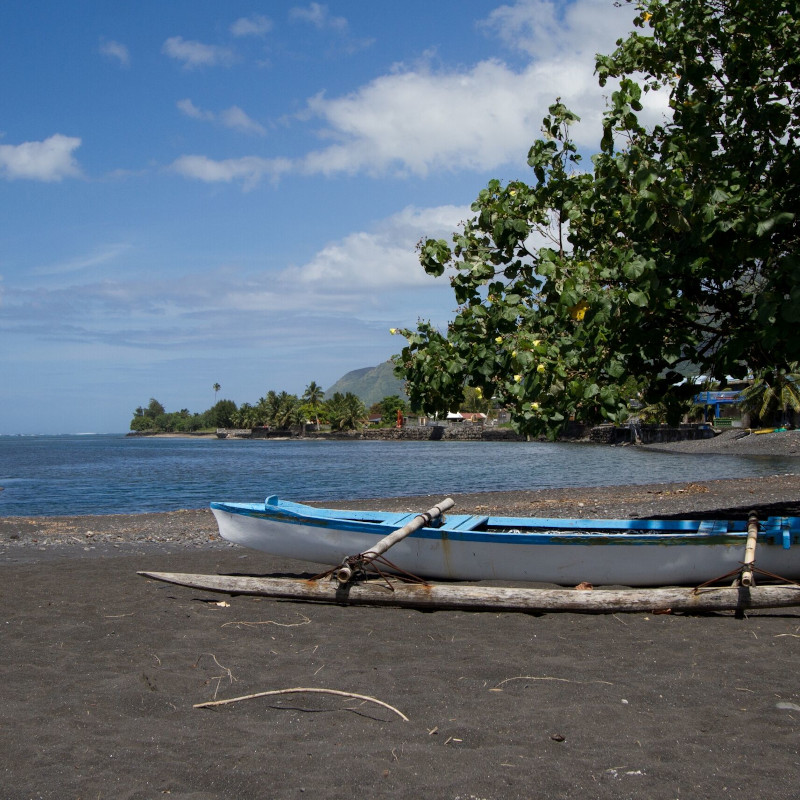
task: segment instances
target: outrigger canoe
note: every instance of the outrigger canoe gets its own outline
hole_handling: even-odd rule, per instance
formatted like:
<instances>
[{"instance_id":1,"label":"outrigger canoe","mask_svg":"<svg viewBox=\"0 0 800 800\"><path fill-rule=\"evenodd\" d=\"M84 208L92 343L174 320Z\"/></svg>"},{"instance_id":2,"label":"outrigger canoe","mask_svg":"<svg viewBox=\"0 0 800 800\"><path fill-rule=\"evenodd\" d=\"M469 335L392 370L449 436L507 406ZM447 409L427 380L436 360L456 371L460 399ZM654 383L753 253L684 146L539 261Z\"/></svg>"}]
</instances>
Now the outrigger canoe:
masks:
<instances>
[{"instance_id":1,"label":"outrigger canoe","mask_svg":"<svg viewBox=\"0 0 800 800\"><path fill-rule=\"evenodd\" d=\"M449 514L433 519L392 546L386 571L404 571L425 579L529 581L573 586L582 583L636 587L669 586L696 586L736 571L743 562L748 535L747 520L621 520L520 518ZM354 554L370 552L376 544L414 519L416 514L315 508L269 496L264 503L211 503L222 537L231 542L274 555L335 566ZM800 517L771 517L759 523L755 564L759 571L795 581L800 580Z\"/></svg>"}]
</instances>

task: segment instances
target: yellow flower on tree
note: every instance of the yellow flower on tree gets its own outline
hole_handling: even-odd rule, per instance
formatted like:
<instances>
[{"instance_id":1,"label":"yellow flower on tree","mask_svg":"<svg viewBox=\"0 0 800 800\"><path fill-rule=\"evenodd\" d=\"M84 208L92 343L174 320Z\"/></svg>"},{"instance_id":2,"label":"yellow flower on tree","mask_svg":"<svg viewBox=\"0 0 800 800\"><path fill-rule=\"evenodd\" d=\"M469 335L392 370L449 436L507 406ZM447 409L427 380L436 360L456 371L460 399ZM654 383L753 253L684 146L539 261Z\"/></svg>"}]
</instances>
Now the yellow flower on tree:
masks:
<instances>
[{"instance_id":1,"label":"yellow flower on tree","mask_svg":"<svg viewBox=\"0 0 800 800\"><path fill-rule=\"evenodd\" d=\"M584 319L586 311L589 307L585 300L581 300L580 302L573 306L569 310L570 315L575 321L580 321Z\"/></svg>"}]
</instances>

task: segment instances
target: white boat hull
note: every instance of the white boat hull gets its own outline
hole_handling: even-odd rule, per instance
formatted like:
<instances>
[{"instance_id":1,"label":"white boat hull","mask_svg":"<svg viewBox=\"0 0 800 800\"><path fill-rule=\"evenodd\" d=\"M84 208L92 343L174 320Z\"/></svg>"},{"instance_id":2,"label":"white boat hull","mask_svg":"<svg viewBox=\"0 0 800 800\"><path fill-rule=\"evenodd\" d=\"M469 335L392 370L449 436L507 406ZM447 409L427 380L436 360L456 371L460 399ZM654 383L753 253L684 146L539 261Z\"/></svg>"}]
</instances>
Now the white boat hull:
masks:
<instances>
[{"instance_id":1,"label":"white boat hull","mask_svg":"<svg viewBox=\"0 0 800 800\"><path fill-rule=\"evenodd\" d=\"M546 532L485 532L470 530L448 530L446 525L441 528L422 528L392 547L386 558L399 569L424 578L545 582L566 585L579 584L641 586L697 585L735 571L744 559L745 533L705 534L674 531L640 533L583 533L577 530ZM255 505L214 503L212 507L223 539L274 555L331 566L339 565L347 557L368 551L392 529L382 524L366 524L358 520L286 518L274 517ZM760 537L756 553L756 568L792 579L800 579L800 545L788 548L772 539ZM582 521L563 521L573 525Z\"/></svg>"}]
</instances>

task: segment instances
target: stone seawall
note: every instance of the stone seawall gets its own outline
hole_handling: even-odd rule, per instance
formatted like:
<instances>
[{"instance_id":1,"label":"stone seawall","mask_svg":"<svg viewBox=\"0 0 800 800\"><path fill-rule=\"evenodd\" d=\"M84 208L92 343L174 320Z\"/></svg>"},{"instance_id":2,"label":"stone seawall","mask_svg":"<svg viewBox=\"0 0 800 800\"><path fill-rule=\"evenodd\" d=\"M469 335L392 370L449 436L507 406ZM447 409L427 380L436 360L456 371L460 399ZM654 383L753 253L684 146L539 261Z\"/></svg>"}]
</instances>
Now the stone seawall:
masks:
<instances>
[{"instance_id":1,"label":"stone seawall","mask_svg":"<svg viewBox=\"0 0 800 800\"><path fill-rule=\"evenodd\" d=\"M397 428L367 429L354 434L355 438L381 440L432 441L446 440L467 441L524 441L524 437L509 429L501 428L491 428L480 425L465 424L452 425L421 426Z\"/></svg>"},{"instance_id":2,"label":"stone seawall","mask_svg":"<svg viewBox=\"0 0 800 800\"><path fill-rule=\"evenodd\" d=\"M270 430L265 428L245 429L217 429L217 436L221 438L272 439L300 438L334 440L429 441L504 441L519 442L526 441L526 437L510 429L470 424L441 425L376 428L340 432L307 430L304 434L297 428L290 430ZM684 425L677 427L653 425L622 426L602 425L589 429L579 424L570 423L559 440L564 441L587 441L592 443L610 445L663 443L713 438L715 434L709 425Z\"/></svg>"},{"instance_id":3,"label":"stone seawall","mask_svg":"<svg viewBox=\"0 0 800 800\"><path fill-rule=\"evenodd\" d=\"M698 425L689 424L676 427L671 427L664 425L643 425L625 426L603 425L592 428L589 433L589 438L591 442L610 445L629 444L652 444L714 438L715 434L713 428L704 424Z\"/></svg>"}]
</instances>

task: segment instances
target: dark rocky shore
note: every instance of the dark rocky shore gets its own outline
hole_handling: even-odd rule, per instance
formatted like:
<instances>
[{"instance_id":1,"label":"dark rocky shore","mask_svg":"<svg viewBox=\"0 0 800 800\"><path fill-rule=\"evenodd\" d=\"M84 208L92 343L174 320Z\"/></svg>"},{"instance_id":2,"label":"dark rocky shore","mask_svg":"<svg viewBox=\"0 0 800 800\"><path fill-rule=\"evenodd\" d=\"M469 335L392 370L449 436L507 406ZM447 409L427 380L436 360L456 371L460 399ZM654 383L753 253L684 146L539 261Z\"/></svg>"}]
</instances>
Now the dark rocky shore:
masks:
<instances>
[{"instance_id":1,"label":"dark rocky shore","mask_svg":"<svg viewBox=\"0 0 800 800\"><path fill-rule=\"evenodd\" d=\"M91 798L211 800L215 798L432 797L459 800L522 798L748 798L795 799L800 758L800 611L759 612L738 620L732 615L604 615L438 612L317 605L220 595L147 581L138 570L252 574L308 575L313 566L246 551L220 541L208 510L169 513L61 518L0 518L0 685L0 725L5 733L0 755L0 796L9 800ZM762 513L800 514L800 476L793 474L754 479L678 484L455 495L459 511L550 516L736 516L756 507ZM309 687L367 695L406 714L408 723L389 709L357 698L303 693L254 698L214 709L197 709L194 704L266 691ZM341 502L352 507L427 508L433 497ZM795 439L771 440L788 451Z\"/></svg>"},{"instance_id":2,"label":"dark rocky shore","mask_svg":"<svg viewBox=\"0 0 800 800\"><path fill-rule=\"evenodd\" d=\"M461 494L452 494L458 513L517 516L628 518L669 517L745 519L751 509L761 516L800 516L800 473L758 478L720 480L679 484L657 484ZM43 557L61 552L90 555L105 555L135 547L177 550L227 549L233 546L219 538L215 521L209 509L156 513L60 517L0 517L0 557ZM430 495L424 496L319 503L309 500L311 505L372 510L424 511L442 498Z\"/></svg>"}]
</instances>

